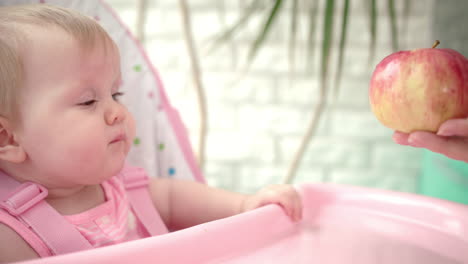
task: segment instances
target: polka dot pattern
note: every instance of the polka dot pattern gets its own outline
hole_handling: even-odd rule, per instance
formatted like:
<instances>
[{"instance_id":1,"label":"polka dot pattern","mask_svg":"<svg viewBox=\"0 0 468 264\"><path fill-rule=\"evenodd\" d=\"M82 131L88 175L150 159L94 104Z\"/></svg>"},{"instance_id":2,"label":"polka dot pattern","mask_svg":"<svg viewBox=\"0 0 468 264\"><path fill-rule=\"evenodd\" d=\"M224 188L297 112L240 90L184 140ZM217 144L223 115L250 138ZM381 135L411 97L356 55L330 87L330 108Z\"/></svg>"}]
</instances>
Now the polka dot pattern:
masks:
<instances>
[{"instance_id":1,"label":"polka dot pattern","mask_svg":"<svg viewBox=\"0 0 468 264\"><path fill-rule=\"evenodd\" d=\"M135 72L141 72L142 70L142 66L139 64L138 64L134 66L133 69Z\"/></svg>"},{"instance_id":2,"label":"polka dot pattern","mask_svg":"<svg viewBox=\"0 0 468 264\"><path fill-rule=\"evenodd\" d=\"M168 170L169 177L170 176L174 176L176 173L176 169L172 167L171 166Z\"/></svg>"},{"instance_id":3,"label":"polka dot pattern","mask_svg":"<svg viewBox=\"0 0 468 264\"><path fill-rule=\"evenodd\" d=\"M51 3L75 9L92 18L102 26L116 42L121 52L122 79L126 82L120 84L120 89L126 95L121 99L135 118L137 137L131 139L132 147L127 158L128 162L133 165L144 168L150 175L161 177L172 177L190 179L194 178L193 171L185 154L184 144L180 144L181 140L179 131L174 131L179 127L174 119L171 109L166 109L167 103L165 103L166 98L162 97L164 88L157 75L141 48L135 42L133 38L101 1L69 1L31 0L37 3Z\"/></svg>"}]
</instances>

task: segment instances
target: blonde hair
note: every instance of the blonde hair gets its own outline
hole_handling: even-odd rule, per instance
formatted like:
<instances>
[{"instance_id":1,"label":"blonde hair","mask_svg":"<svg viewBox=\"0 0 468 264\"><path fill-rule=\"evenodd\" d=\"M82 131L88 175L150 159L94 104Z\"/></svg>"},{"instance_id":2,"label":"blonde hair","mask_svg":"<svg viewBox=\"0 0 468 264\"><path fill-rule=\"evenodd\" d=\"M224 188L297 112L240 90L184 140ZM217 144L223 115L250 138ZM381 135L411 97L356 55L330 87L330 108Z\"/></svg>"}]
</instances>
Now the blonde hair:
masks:
<instances>
[{"instance_id":1,"label":"blonde hair","mask_svg":"<svg viewBox=\"0 0 468 264\"><path fill-rule=\"evenodd\" d=\"M48 27L54 27L63 30L77 40L84 49L89 49L95 46L98 42L115 45L111 38L103 28L93 19L70 9L43 4L37 4L33 5L22 5L16 6L0 7L0 115L9 118L18 118L19 92L22 87L22 81L25 77L22 62L22 58L21 49L27 48L27 35L25 27L29 26Z\"/></svg>"}]
</instances>

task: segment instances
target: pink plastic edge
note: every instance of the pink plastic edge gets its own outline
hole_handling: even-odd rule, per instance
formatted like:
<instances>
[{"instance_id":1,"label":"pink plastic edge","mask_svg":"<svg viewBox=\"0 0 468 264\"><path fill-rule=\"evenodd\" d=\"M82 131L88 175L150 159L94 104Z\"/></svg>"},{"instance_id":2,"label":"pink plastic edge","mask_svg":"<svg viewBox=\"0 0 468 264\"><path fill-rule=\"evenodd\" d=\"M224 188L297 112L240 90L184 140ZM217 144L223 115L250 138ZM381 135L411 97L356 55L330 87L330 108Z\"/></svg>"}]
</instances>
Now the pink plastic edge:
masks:
<instances>
[{"instance_id":1,"label":"pink plastic edge","mask_svg":"<svg viewBox=\"0 0 468 264\"><path fill-rule=\"evenodd\" d=\"M125 30L126 34L131 38L141 53L151 72L159 86L159 91L161 99L162 108L164 108L167 112L168 117L185 158L196 180L203 183L206 183L206 181L202 174L202 173L197 164L193 150L190 144L189 138L187 134L187 131L177 111L172 107L164 90L163 83L159 76L159 74L151 62L146 52L139 41L135 38L126 25L119 17L111 6L103 0L99 0L100 4L109 11L112 15Z\"/></svg>"},{"instance_id":2,"label":"pink plastic edge","mask_svg":"<svg viewBox=\"0 0 468 264\"><path fill-rule=\"evenodd\" d=\"M278 205L270 205L248 212L157 237L152 237L107 247L44 259L34 260L26 263L52 263L132 263L138 259L138 263L223 263L223 260L234 258L256 250L262 246L280 241L284 238L297 235L302 229L301 223L293 223ZM352 215L348 215L347 208L367 209L368 212L383 219L400 222L405 226L411 228L413 224L412 219L425 219L420 223L416 223L416 229L434 230L437 234L431 239L423 239L412 233L404 232L397 233L392 237L431 249L463 263L468 263L468 256L464 250L468 245L468 206L416 195L380 190L374 190L366 188L325 184L304 184L297 187L305 202L303 223L308 224L327 221L326 214L322 216L322 210L331 211L334 221L349 223L356 217L362 218L362 210L352 211ZM461 224L461 232L456 235L445 229L446 225L437 222L447 217L455 219ZM454 241L458 241L455 249L444 242L449 242L453 245ZM434 243L435 238L442 239ZM392 213L386 214L388 208ZM430 219L430 215L436 216Z\"/></svg>"},{"instance_id":3,"label":"pink plastic edge","mask_svg":"<svg viewBox=\"0 0 468 264\"><path fill-rule=\"evenodd\" d=\"M352 213L357 217L362 217L362 214L370 213L383 219L389 219L395 222L404 223L405 227L421 228L434 231L442 240L456 240L460 242L458 249L462 248L468 248L468 206L450 201L409 193L378 189L373 189L357 186L349 186L343 185L326 183L328 184L303 184L298 188L303 197L306 197L304 207L310 208L318 204L323 207L332 207L337 209L344 219L347 217L344 211L350 208L359 209L360 214ZM428 248L439 252L443 252L448 256L459 256L458 260L462 259L464 263L468 263L468 255L455 248L452 248L443 243L434 244L430 241L424 239L413 234L407 234L397 233L392 235L393 237L403 241L413 242L413 244L424 245ZM318 216L312 211L312 217Z\"/></svg>"}]
</instances>

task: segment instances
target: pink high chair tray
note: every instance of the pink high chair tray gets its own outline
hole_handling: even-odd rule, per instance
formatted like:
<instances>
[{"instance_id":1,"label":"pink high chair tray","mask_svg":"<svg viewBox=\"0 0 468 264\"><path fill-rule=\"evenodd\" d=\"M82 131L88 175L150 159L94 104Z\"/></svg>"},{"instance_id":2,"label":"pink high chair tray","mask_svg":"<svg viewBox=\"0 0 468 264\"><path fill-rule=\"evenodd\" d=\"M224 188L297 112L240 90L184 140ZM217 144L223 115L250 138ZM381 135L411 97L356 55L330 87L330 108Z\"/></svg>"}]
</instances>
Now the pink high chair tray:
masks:
<instances>
[{"instance_id":1,"label":"pink high chair tray","mask_svg":"<svg viewBox=\"0 0 468 264\"><path fill-rule=\"evenodd\" d=\"M426 264L445 263L468 263L468 207L435 199L413 195L359 188L329 185L306 184L298 187L303 197L304 206L303 219L300 223L292 223L279 206L271 205L236 216L212 222L169 234L83 252L32 261L27 263L185 263L318 263L322 264L341 263L379 264L384 263L422 263Z\"/></svg>"}]
</instances>

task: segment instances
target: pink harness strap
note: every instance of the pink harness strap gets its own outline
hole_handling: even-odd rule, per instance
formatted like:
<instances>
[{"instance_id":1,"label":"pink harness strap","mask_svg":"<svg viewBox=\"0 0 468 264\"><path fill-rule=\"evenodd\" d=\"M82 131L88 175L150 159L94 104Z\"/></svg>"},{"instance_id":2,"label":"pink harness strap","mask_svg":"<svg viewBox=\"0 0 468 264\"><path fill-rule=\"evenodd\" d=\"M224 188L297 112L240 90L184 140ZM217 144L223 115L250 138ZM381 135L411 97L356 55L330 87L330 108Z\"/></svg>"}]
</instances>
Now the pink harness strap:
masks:
<instances>
[{"instance_id":1,"label":"pink harness strap","mask_svg":"<svg viewBox=\"0 0 468 264\"><path fill-rule=\"evenodd\" d=\"M48 193L46 189L40 185L30 182L20 183L9 177L0 171L0 207L6 211L12 216L17 218L25 225L33 230L49 248L54 255L69 253L86 249L91 249L92 247L86 239L62 216L44 200ZM12 227L15 231L19 228Z\"/></svg>"},{"instance_id":2,"label":"pink harness strap","mask_svg":"<svg viewBox=\"0 0 468 264\"><path fill-rule=\"evenodd\" d=\"M19 222L16 218L12 216L7 212L3 210L0 210L0 223L2 223L14 230L16 233L20 235L25 242L29 244L32 249L41 257L47 257L53 255L50 250L44 242L30 229L25 225Z\"/></svg>"},{"instance_id":3,"label":"pink harness strap","mask_svg":"<svg viewBox=\"0 0 468 264\"><path fill-rule=\"evenodd\" d=\"M53 255L58 255L93 248L83 235L69 222L44 200L48 194L47 190L41 185L30 182L20 183L8 176L0 170L0 221L14 230L42 257ZM127 192L130 204L135 214L145 228L149 235L153 236L168 233L168 231L160 216L155 209L150 196L148 189L149 178L143 169L134 167L126 166L119 175Z\"/></svg>"},{"instance_id":4,"label":"pink harness strap","mask_svg":"<svg viewBox=\"0 0 468 264\"><path fill-rule=\"evenodd\" d=\"M128 195L129 200L134 212L143 225L151 236L155 236L167 233L169 232L160 216L155 209L148 190L149 178L143 168L133 167L126 166L120 174L122 180Z\"/></svg>"}]
</instances>

